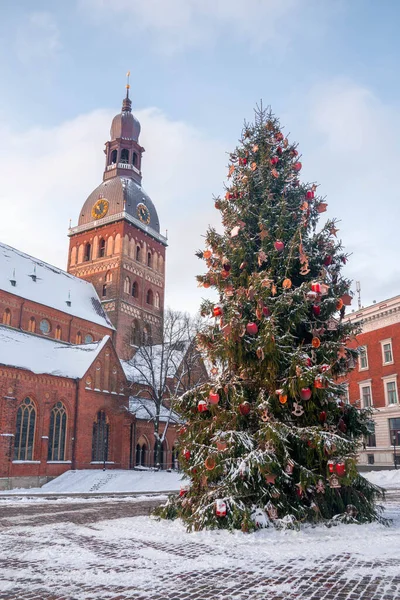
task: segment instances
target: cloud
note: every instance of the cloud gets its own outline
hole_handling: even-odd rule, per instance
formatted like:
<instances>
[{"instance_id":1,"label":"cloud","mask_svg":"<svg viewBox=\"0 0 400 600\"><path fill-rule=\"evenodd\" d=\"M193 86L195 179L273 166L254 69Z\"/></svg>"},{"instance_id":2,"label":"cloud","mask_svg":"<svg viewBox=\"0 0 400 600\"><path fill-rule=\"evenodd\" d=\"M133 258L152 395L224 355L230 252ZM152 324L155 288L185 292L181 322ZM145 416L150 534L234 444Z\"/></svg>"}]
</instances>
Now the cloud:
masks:
<instances>
[{"instance_id":1,"label":"cloud","mask_svg":"<svg viewBox=\"0 0 400 600\"><path fill-rule=\"evenodd\" d=\"M12 131L4 124L0 124L1 145L0 158L2 169L0 240L62 268L66 267L68 243L67 232L70 217L76 225L81 207L89 194L101 182L104 165L103 145L109 136L109 128L115 111L99 110L78 117L52 128L34 128L25 132ZM203 245L202 237L209 222L217 222L218 214L213 205L212 193L222 189L226 161L225 146L221 141L206 138L197 130L184 122L170 120L157 108L149 108L135 112L142 125L141 142L146 149L143 160L143 186L152 198L158 211L162 232L168 229L169 245L167 252L167 304L177 309L195 312L198 308L201 295L194 276L205 268L195 256L194 252Z\"/></svg>"},{"instance_id":2,"label":"cloud","mask_svg":"<svg viewBox=\"0 0 400 600\"><path fill-rule=\"evenodd\" d=\"M157 40L159 49L164 52L171 53L193 47L201 46L205 49L208 44L213 44L219 39L231 38L238 36L251 42L252 46L257 47L267 42L284 41L286 28L282 20L299 6L299 0L246 0L171 0L167 1L163 0L120 0L114 3L107 0L80 0L79 6L94 19L100 20L105 18L109 21L113 14L117 20L118 27L131 36L133 31L141 31L151 35Z\"/></svg>"},{"instance_id":3,"label":"cloud","mask_svg":"<svg viewBox=\"0 0 400 600\"><path fill-rule=\"evenodd\" d=\"M15 48L18 59L26 66L35 64L39 61L48 61L54 59L61 49L60 35L58 26L53 16L47 12L33 12L24 17L18 27L16 34Z\"/></svg>"}]
</instances>

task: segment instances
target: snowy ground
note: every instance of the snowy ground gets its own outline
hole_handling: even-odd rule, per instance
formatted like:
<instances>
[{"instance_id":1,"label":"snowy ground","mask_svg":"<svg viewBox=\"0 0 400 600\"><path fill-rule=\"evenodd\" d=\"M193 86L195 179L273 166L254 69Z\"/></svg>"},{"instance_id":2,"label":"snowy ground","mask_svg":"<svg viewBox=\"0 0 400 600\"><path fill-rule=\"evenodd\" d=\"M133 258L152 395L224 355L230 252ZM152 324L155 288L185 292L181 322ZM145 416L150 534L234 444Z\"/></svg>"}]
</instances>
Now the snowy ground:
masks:
<instances>
[{"instance_id":1,"label":"snowy ground","mask_svg":"<svg viewBox=\"0 0 400 600\"><path fill-rule=\"evenodd\" d=\"M61 522L39 525L46 519L38 513L39 522L34 527L22 522L3 529L0 534L0 598L7 600L171 600L329 600L397 600L400 596L400 558L397 551L400 543L400 504L387 505L387 516L394 520L391 528L380 525L338 525L332 528L320 527L306 527L301 531L284 531L264 530L251 535L222 532L204 532L188 534L180 522L156 521L148 517L125 518L84 523Z\"/></svg>"},{"instance_id":2,"label":"snowy ground","mask_svg":"<svg viewBox=\"0 0 400 600\"><path fill-rule=\"evenodd\" d=\"M90 470L68 471L40 488L18 489L2 492L0 494L23 494L46 493L53 494L113 492L143 492L176 491L180 489L182 475L176 472L137 470L97 470Z\"/></svg>"},{"instance_id":3,"label":"snowy ground","mask_svg":"<svg viewBox=\"0 0 400 600\"><path fill-rule=\"evenodd\" d=\"M371 482L387 489L400 489L400 469L393 469L389 470L369 471L361 474L365 477Z\"/></svg>"}]
</instances>

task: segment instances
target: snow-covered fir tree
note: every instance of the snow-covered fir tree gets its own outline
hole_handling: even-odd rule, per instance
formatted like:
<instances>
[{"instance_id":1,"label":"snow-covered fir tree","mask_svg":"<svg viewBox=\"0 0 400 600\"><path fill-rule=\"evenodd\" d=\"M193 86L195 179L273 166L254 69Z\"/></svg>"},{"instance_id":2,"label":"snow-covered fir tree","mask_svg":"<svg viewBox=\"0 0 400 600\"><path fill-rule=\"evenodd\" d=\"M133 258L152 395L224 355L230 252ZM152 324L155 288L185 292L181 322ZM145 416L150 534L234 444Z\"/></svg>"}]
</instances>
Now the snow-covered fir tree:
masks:
<instances>
[{"instance_id":1,"label":"snow-covered fir tree","mask_svg":"<svg viewBox=\"0 0 400 600\"><path fill-rule=\"evenodd\" d=\"M271 111L256 110L255 123L245 125L239 145L231 154L225 197L215 199L215 207L221 212L224 234L208 228L205 247L197 255L206 262L207 272L197 277L200 286L217 289L219 302L202 301L201 314L213 318L198 337L198 345L212 366L212 381L184 394L176 407L184 421L180 437L180 464L191 485L160 511L163 516L182 518L190 529L215 528L240 528L246 532L272 523L278 526L307 522L329 522L333 519L363 522L381 518L375 502L381 492L357 473L356 454L362 436L368 434L369 412L348 404L340 380L354 365L358 353L346 345L357 332L351 323L343 319L346 307L350 302L350 281L340 273L348 258L337 236L337 222L333 219L319 226L319 218L327 206L315 183L302 183L299 178L302 165L297 147L284 134L278 120Z\"/></svg>"}]
</instances>

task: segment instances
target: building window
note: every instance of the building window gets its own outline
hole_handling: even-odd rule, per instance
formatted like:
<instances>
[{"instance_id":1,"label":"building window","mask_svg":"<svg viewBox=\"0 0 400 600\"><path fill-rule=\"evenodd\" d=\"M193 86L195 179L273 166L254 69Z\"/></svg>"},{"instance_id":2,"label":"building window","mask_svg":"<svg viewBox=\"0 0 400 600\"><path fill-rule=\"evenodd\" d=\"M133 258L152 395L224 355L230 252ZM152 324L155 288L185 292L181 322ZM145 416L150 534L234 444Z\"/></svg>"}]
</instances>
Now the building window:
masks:
<instances>
[{"instance_id":1,"label":"building window","mask_svg":"<svg viewBox=\"0 0 400 600\"><path fill-rule=\"evenodd\" d=\"M367 457L367 461L369 465L374 465L374 454L368 454Z\"/></svg>"},{"instance_id":2,"label":"building window","mask_svg":"<svg viewBox=\"0 0 400 600\"><path fill-rule=\"evenodd\" d=\"M32 317L29 319L28 326L28 331L34 333L36 329L36 321L34 317Z\"/></svg>"},{"instance_id":3,"label":"building window","mask_svg":"<svg viewBox=\"0 0 400 600\"><path fill-rule=\"evenodd\" d=\"M117 151L115 148L111 153L110 165L111 164L115 164L117 161Z\"/></svg>"},{"instance_id":4,"label":"building window","mask_svg":"<svg viewBox=\"0 0 400 600\"><path fill-rule=\"evenodd\" d=\"M110 430L109 429L109 421L104 411L99 411L96 416L96 419L93 424L92 445L92 461L107 461L108 457L109 437Z\"/></svg>"},{"instance_id":5,"label":"building window","mask_svg":"<svg viewBox=\"0 0 400 600\"><path fill-rule=\"evenodd\" d=\"M82 344L82 336L81 332L77 332L76 337L75 343L79 345L80 344Z\"/></svg>"},{"instance_id":6,"label":"building window","mask_svg":"<svg viewBox=\"0 0 400 600\"><path fill-rule=\"evenodd\" d=\"M142 335L143 339L143 343L146 344L150 343L151 339L151 329L149 324L146 324L143 328L143 333Z\"/></svg>"},{"instance_id":7,"label":"building window","mask_svg":"<svg viewBox=\"0 0 400 600\"><path fill-rule=\"evenodd\" d=\"M17 413L16 429L14 445L14 460L24 460L29 461L33 460L34 442L36 415L36 410L34 404L30 398L26 398L19 407Z\"/></svg>"},{"instance_id":8,"label":"building window","mask_svg":"<svg viewBox=\"0 0 400 600\"><path fill-rule=\"evenodd\" d=\"M396 446L400 445L400 418L390 418L392 419L388 419L389 423L390 443L390 445L396 445Z\"/></svg>"},{"instance_id":9,"label":"building window","mask_svg":"<svg viewBox=\"0 0 400 600\"><path fill-rule=\"evenodd\" d=\"M133 166L137 167L137 153L135 152L133 152L132 158L132 162Z\"/></svg>"},{"instance_id":10,"label":"building window","mask_svg":"<svg viewBox=\"0 0 400 600\"><path fill-rule=\"evenodd\" d=\"M154 306L157 308L161 307L160 306L160 297L158 292L156 292L154 296Z\"/></svg>"},{"instance_id":11,"label":"building window","mask_svg":"<svg viewBox=\"0 0 400 600\"><path fill-rule=\"evenodd\" d=\"M386 386L386 390L387 402L388 405L397 404L398 400L397 393L397 389L396 380L392 381L387 381L385 382Z\"/></svg>"},{"instance_id":12,"label":"building window","mask_svg":"<svg viewBox=\"0 0 400 600\"><path fill-rule=\"evenodd\" d=\"M367 424L370 433L365 438L365 445L368 447L376 447L376 446L375 423L373 421L369 421Z\"/></svg>"},{"instance_id":13,"label":"building window","mask_svg":"<svg viewBox=\"0 0 400 600\"><path fill-rule=\"evenodd\" d=\"M97 362L95 368L95 389L99 391L101 388L101 363L99 362Z\"/></svg>"},{"instance_id":14,"label":"building window","mask_svg":"<svg viewBox=\"0 0 400 600\"><path fill-rule=\"evenodd\" d=\"M2 323L5 325L11 325L11 312L8 308L4 310L4 311L2 319Z\"/></svg>"},{"instance_id":15,"label":"building window","mask_svg":"<svg viewBox=\"0 0 400 600\"><path fill-rule=\"evenodd\" d=\"M146 297L146 303L150 305L153 305L153 293L151 289L150 288L147 292Z\"/></svg>"},{"instance_id":16,"label":"building window","mask_svg":"<svg viewBox=\"0 0 400 600\"><path fill-rule=\"evenodd\" d=\"M137 281L134 281L132 285L132 295L134 298L138 298L139 294L139 287Z\"/></svg>"},{"instance_id":17,"label":"building window","mask_svg":"<svg viewBox=\"0 0 400 600\"><path fill-rule=\"evenodd\" d=\"M147 254L147 266L150 267L152 266L152 255L150 251Z\"/></svg>"},{"instance_id":18,"label":"building window","mask_svg":"<svg viewBox=\"0 0 400 600\"><path fill-rule=\"evenodd\" d=\"M92 343L94 338L93 337L91 334L87 334L85 337L85 344L89 344Z\"/></svg>"},{"instance_id":19,"label":"building window","mask_svg":"<svg viewBox=\"0 0 400 600\"><path fill-rule=\"evenodd\" d=\"M111 271L107 271L105 278L105 282L107 283L111 283L112 281L112 273Z\"/></svg>"},{"instance_id":20,"label":"building window","mask_svg":"<svg viewBox=\"0 0 400 600\"><path fill-rule=\"evenodd\" d=\"M107 284L103 284L102 289L102 297L106 297L107 295Z\"/></svg>"},{"instance_id":21,"label":"building window","mask_svg":"<svg viewBox=\"0 0 400 600\"><path fill-rule=\"evenodd\" d=\"M55 339L60 340L61 340L62 331L60 326L58 324L55 330Z\"/></svg>"},{"instance_id":22,"label":"building window","mask_svg":"<svg viewBox=\"0 0 400 600\"><path fill-rule=\"evenodd\" d=\"M381 342L382 350L382 355L383 363L384 365L393 363L392 342L390 339L389 340L385 340Z\"/></svg>"},{"instance_id":23,"label":"building window","mask_svg":"<svg viewBox=\"0 0 400 600\"><path fill-rule=\"evenodd\" d=\"M371 387L370 385L363 385L365 386L361 386L361 392L362 404L363 408L367 408L372 406L372 402Z\"/></svg>"},{"instance_id":24,"label":"building window","mask_svg":"<svg viewBox=\"0 0 400 600\"><path fill-rule=\"evenodd\" d=\"M50 418L49 443L48 450L48 461L61 461L65 460L65 451L66 431L67 419L65 407L62 402L58 402L53 408Z\"/></svg>"},{"instance_id":25,"label":"building window","mask_svg":"<svg viewBox=\"0 0 400 600\"><path fill-rule=\"evenodd\" d=\"M51 328L50 323L47 319L42 319L40 322L39 327L40 331L45 335L46 335L50 332Z\"/></svg>"},{"instance_id":26,"label":"building window","mask_svg":"<svg viewBox=\"0 0 400 600\"><path fill-rule=\"evenodd\" d=\"M120 157L120 161L121 163L128 164L129 162L129 150L127 149L122 149Z\"/></svg>"},{"instance_id":27,"label":"building window","mask_svg":"<svg viewBox=\"0 0 400 600\"><path fill-rule=\"evenodd\" d=\"M124 281L124 292L128 294L130 293L130 278L127 276Z\"/></svg>"},{"instance_id":28,"label":"building window","mask_svg":"<svg viewBox=\"0 0 400 600\"><path fill-rule=\"evenodd\" d=\"M141 258L141 250L140 245L137 245L136 248L136 261L140 262Z\"/></svg>"},{"instance_id":29,"label":"building window","mask_svg":"<svg viewBox=\"0 0 400 600\"><path fill-rule=\"evenodd\" d=\"M86 261L90 261L91 257L91 245L90 243L86 243L84 247L84 255L83 260Z\"/></svg>"},{"instance_id":30,"label":"building window","mask_svg":"<svg viewBox=\"0 0 400 600\"><path fill-rule=\"evenodd\" d=\"M368 362L367 347L363 346L359 348L359 370L367 370L368 368Z\"/></svg>"},{"instance_id":31,"label":"building window","mask_svg":"<svg viewBox=\"0 0 400 600\"><path fill-rule=\"evenodd\" d=\"M101 238L99 244L98 256L101 258L105 256L106 248L106 243L105 239Z\"/></svg>"},{"instance_id":32,"label":"building window","mask_svg":"<svg viewBox=\"0 0 400 600\"><path fill-rule=\"evenodd\" d=\"M131 330L131 345L136 346L138 346L140 342L140 331L139 324L137 320L132 321Z\"/></svg>"},{"instance_id":33,"label":"building window","mask_svg":"<svg viewBox=\"0 0 400 600\"><path fill-rule=\"evenodd\" d=\"M145 443L140 444L138 443L136 447L136 460L135 462L136 466L146 466L147 462L147 447Z\"/></svg>"}]
</instances>

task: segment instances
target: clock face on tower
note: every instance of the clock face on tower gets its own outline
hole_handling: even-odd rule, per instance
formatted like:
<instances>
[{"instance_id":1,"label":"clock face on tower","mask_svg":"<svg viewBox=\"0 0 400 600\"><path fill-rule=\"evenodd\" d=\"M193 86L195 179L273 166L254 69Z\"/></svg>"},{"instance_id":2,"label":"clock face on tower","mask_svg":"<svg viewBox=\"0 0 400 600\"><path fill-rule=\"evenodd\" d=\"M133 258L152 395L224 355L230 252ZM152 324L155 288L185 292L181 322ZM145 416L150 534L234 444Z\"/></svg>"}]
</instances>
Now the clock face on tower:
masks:
<instances>
[{"instance_id":1,"label":"clock face on tower","mask_svg":"<svg viewBox=\"0 0 400 600\"><path fill-rule=\"evenodd\" d=\"M150 222L150 213L148 209L143 203L139 203L137 206L137 214L141 222L145 224L149 224Z\"/></svg>"},{"instance_id":2,"label":"clock face on tower","mask_svg":"<svg viewBox=\"0 0 400 600\"><path fill-rule=\"evenodd\" d=\"M93 206L92 209L92 217L95 219L99 219L103 217L107 214L109 206L109 203L107 199L103 198L99 198Z\"/></svg>"}]
</instances>

